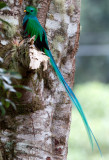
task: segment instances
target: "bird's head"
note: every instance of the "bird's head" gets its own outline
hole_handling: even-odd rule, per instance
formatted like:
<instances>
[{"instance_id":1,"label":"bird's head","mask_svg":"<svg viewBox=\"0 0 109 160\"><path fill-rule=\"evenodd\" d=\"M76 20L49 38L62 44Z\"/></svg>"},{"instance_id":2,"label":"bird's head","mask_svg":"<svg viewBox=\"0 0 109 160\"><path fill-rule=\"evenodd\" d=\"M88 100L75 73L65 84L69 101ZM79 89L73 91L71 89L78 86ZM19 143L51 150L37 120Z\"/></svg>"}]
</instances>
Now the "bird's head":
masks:
<instances>
[{"instance_id":1,"label":"bird's head","mask_svg":"<svg viewBox=\"0 0 109 160\"><path fill-rule=\"evenodd\" d=\"M24 11L26 14L26 15L30 15L35 16L37 15L37 11L38 11L35 7L31 6L27 6Z\"/></svg>"}]
</instances>

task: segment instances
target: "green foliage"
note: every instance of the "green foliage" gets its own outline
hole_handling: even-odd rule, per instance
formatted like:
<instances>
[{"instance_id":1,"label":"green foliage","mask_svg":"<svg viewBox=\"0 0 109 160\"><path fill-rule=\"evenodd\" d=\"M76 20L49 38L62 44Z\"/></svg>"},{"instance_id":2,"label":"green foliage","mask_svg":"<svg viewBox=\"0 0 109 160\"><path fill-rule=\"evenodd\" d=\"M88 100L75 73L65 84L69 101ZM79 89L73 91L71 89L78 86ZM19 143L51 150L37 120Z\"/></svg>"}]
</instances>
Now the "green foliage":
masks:
<instances>
[{"instance_id":1,"label":"green foliage","mask_svg":"<svg viewBox=\"0 0 109 160\"><path fill-rule=\"evenodd\" d=\"M29 87L21 85L14 85L12 81L13 80L18 80L22 78L21 75L16 72L10 71L8 71L2 68L0 68L0 112L2 116L5 115L6 111L6 109L10 107L11 105L16 111L16 106L14 102L10 99L10 95L12 92L14 96L15 95L18 99L19 98L23 95L15 89L20 88L21 88L31 91L31 89ZM3 60L4 59L0 58L0 61L3 62Z\"/></svg>"},{"instance_id":2,"label":"green foliage","mask_svg":"<svg viewBox=\"0 0 109 160\"><path fill-rule=\"evenodd\" d=\"M0 9L4 8L5 6L6 8L6 3L4 2L0 2Z\"/></svg>"},{"instance_id":3,"label":"green foliage","mask_svg":"<svg viewBox=\"0 0 109 160\"><path fill-rule=\"evenodd\" d=\"M78 97L79 100L82 106L87 119L90 126L100 146L104 159L107 160L109 159L109 150L108 152L109 146L109 137L108 139L109 127L108 123L109 121L109 85L98 82L89 82L91 83L86 83L77 85L74 87L74 91ZM91 148L86 131L80 116L75 108L73 108L72 115L72 121L70 134L69 141L69 149L68 156L67 160L73 160L71 159L78 160L96 160L101 159L100 156L99 152L95 143L94 144L94 151L91 150Z\"/></svg>"}]
</instances>

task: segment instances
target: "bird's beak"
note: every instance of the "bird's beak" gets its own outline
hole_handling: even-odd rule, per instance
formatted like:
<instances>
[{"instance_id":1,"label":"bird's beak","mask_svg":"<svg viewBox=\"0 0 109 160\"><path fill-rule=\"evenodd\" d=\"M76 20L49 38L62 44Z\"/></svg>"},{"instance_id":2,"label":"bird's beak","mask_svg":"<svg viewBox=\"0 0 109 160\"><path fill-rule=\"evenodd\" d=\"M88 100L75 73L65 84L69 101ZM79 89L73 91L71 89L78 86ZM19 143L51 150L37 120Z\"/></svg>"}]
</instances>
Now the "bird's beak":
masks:
<instances>
[{"instance_id":1,"label":"bird's beak","mask_svg":"<svg viewBox=\"0 0 109 160\"><path fill-rule=\"evenodd\" d=\"M23 11L26 12L26 10Z\"/></svg>"}]
</instances>

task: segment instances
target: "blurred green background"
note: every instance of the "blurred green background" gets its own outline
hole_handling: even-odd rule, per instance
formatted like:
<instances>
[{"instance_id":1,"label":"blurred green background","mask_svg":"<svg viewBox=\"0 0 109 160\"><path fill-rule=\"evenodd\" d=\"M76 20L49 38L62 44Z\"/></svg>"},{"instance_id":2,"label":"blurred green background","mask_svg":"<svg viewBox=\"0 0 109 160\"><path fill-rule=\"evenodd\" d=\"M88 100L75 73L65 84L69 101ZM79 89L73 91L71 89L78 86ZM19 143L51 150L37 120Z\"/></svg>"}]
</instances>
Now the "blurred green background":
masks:
<instances>
[{"instance_id":1,"label":"blurred green background","mask_svg":"<svg viewBox=\"0 0 109 160\"><path fill-rule=\"evenodd\" d=\"M109 0L82 0L81 9L81 24L80 45L79 50L77 54L76 61L76 69L75 80L74 91L83 107L84 112L87 118L89 124L98 142L102 152L103 156L103 160L109 160L109 103ZM92 151L88 137L83 123L80 116L75 108L73 108L72 113L72 121L70 135L69 139L68 160L98 160L102 159L97 148L96 144L94 142L94 151Z\"/></svg>"}]
</instances>

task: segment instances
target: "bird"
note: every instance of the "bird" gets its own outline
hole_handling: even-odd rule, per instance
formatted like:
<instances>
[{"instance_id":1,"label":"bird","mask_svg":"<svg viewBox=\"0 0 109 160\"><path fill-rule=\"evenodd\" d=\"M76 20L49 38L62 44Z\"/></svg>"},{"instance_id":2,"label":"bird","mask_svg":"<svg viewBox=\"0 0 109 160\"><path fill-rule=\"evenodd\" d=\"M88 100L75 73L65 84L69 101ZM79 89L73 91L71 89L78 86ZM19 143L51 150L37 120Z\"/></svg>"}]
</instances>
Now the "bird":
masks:
<instances>
[{"instance_id":1,"label":"bird","mask_svg":"<svg viewBox=\"0 0 109 160\"><path fill-rule=\"evenodd\" d=\"M47 36L45 31L38 20L37 15L37 11L38 11L35 7L31 6L27 6L24 11L26 13L23 19L23 24L24 34L29 37L31 37L35 36L35 38L34 43L37 48L45 53L49 58L50 62L60 81L64 87L71 101L77 109L80 114L81 117L83 121L89 138L91 146L93 151L93 140L95 140L96 144L101 155L102 157L102 153L98 143L88 123L85 115L83 111L82 107L79 102L74 93L70 87L65 80L60 71L57 65L49 48L48 43Z\"/></svg>"}]
</instances>

